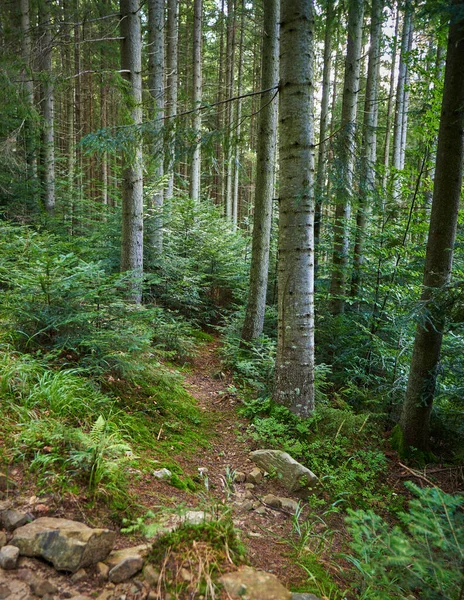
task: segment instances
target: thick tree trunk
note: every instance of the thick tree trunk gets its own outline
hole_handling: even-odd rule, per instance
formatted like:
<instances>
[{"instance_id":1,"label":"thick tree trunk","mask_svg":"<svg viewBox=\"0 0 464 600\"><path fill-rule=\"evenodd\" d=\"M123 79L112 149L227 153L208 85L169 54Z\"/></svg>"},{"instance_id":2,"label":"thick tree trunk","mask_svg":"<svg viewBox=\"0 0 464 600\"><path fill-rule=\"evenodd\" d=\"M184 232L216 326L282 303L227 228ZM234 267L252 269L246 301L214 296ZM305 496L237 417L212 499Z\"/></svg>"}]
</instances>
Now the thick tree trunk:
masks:
<instances>
[{"instance_id":1,"label":"thick tree trunk","mask_svg":"<svg viewBox=\"0 0 464 600\"><path fill-rule=\"evenodd\" d=\"M225 201L225 211L226 217L229 221L233 221L233 197L234 149L234 114L235 104L232 102L228 102L226 112L226 136L225 140L226 154ZM227 0L227 8L228 12L227 19L226 69L226 97L231 99L234 95L235 52L236 42L236 13L235 8L236 0Z\"/></svg>"},{"instance_id":2,"label":"thick tree trunk","mask_svg":"<svg viewBox=\"0 0 464 600\"><path fill-rule=\"evenodd\" d=\"M142 143L138 138L132 151L132 156L124 155L123 160L122 208L121 272L132 271L131 291L134 302L141 302L142 289L143 261L143 198ZM142 122L142 78L140 4L138 0L120 0L120 6L121 20L120 24L121 46L121 69L124 77L129 83L129 93L128 104L130 108L132 125L138 128Z\"/></svg>"},{"instance_id":3,"label":"thick tree trunk","mask_svg":"<svg viewBox=\"0 0 464 600\"><path fill-rule=\"evenodd\" d=\"M269 265L269 255L272 213L276 148L277 116L278 104L275 91L270 91L261 95L260 100L256 180L256 191L255 196L249 292L245 320L242 333L242 339L247 342L260 336L263 330ZM261 89L266 90L274 87L278 84L280 0L267 0L264 6L264 20Z\"/></svg>"},{"instance_id":4,"label":"thick tree trunk","mask_svg":"<svg viewBox=\"0 0 464 600\"><path fill-rule=\"evenodd\" d=\"M325 194L325 185L327 173L327 157L328 143L326 139L328 130L329 107L330 93L330 77L332 61L332 45L334 26L334 19L335 15L334 4L332 0L327 0L324 46L321 109L319 136L319 143L316 182L316 193L314 227L315 251L315 274L317 275L318 266L320 237L322 216L322 207Z\"/></svg>"},{"instance_id":5,"label":"thick tree trunk","mask_svg":"<svg viewBox=\"0 0 464 600\"><path fill-rule=\"evenodd\" d=\"M32 48L30 22L30 9L29 0L21 0L20 4L21 16L22 52L24 64L24 87L25 99L31 113L34 106L34 85L31 62L32 58L31 52ZM37 177L37 161L35 149L33 125L30 117L26 123L26 161L28 169L28 179L33 186L35 186Z\"/></svg>"},{"instance_id":6,"label":"thick tree trunk","mask_svg":"<svg viewBox=\"0 0 464 600\"><path fill-rule=\"evenodd\" d=\"M361 279L361 269L363 261L363 244L366 233L367 217L373 196L375 184L375 170L377 141L378 93L378 82L382 21L383 0L372 0L369 57L364 108L364 113L362 139L362 149L360 169L359 196L359 201L356 222L356 228L354 250L354 260L351 287L351 296L357 298Z\"/></svg>"},{"instance_id":7,"label":"thick tree trunk","mask_svg":"<svg viewBox=\"0 0 464 600\"><path fill-rule=\"evenodd\" d=\"M240 164L241 132L242 102L240 98L236 102L236 138L234 156L234 174L233 191L232 214L232 224L237 228L239 217L239 186ZM243 79L244 34L245 24L245 1L241 0L240 38L239 41L238 64L237 91L237 96L240 97L242 93Z\"/></svg>"},{"instance_id":8,"label":"thick tree trunk","mask_svg":"<svg viewBox=\"0 0 464 600\"><path fill-rule=\"evenodd\" d=\"M417 326L407 390L400 422L406 446L426 450L428 445L429 423L434 394L444 327L444 309L434 297L439 290L443 290L450 280L464 165L464 38L463 34L464 20L451 24L449 34L442 108L438 140L435 179L429 233L426 253L421 301L427 309L427 320Z\"/></svg>"},{"instance_id":9,"label":"thick tree trunk","mask_svg":"<svg viewBox=\"0 0 464 600\"><path fill-rule=\"evenodd\" d=\"M148 83L154 106L151 114L153 121L153 130L154 142L152 146L153 161L155 166L153 175L157 187L150 201L149 206L153 213L150 220L149 235L150 245L158 257L162 254L163 246L163 185L164 163L162 130L163 132L164 102L164 13L165 4L164 0L149 0L148 5L149 61L148 59L149 78Z\"/></svg>"},{"instance_id":10,"label":"thick tree trunk","mask_svg":"<svg viewBox=\"0 0 464 600\"><path fill-rule=\"evenodd\" d=\"M351 212L351 202L355 153L355 145L357 102L359 87L362 40L363 11L364 5L363 0L350 0L348 16L348 40L345 67L342 109L341 129L338 142L339 166L337 178L337 182L334 187L336 199L336 208L334 228L333 266L330 290L331 298L331 304L330 308L333 315L344 313L344 301L346 274L349 256L349 232Z\"/></svg>"},{"instance_id":11,"label":"thick tree trunk","mask_svg":"<svg viewBox=\"0 0 464 600\"><path fill-rule=\"evenodd\" d=\"M278 281L278 340L275 373L275 384L274 399L301 417L309 415L314 409L314 183L314 165L312 108L313 86L313 38L314 24L313 5L311 0L286 0L281 6L279 153L280 165L279 248Z\"/></svg>"},{"instance_id":12,"label":"thick tree trunk","mask_svg":"<svg viewBox=\"0 0 464 600\"><path fill-rule=\"evenodd\" d=\"M54 117L54 85L52 67L52 43L51 0L46 0L41 6L42 49L41 56L42 62L43 84L42 88L43 92L42 110L43 122L43 130L42 135L43 143L42 156L43 160L42 169L42 179L43 197L45 209L49 215L53 215L55 208L55 140Z\"/></svg>"},{"instance_id":13,"label":"thick tree trunk","mask_svg":"<svg viewBox=\"0 0 464 600\"><path fill-rule=\"evenodd\" d=\"M169 118L167 130L167 137L166 170L168 177L165 193L165 199L170 201L173 196L174 186L175 139L175 119L177 112L178 74L178 60L177 56L178 48L178 23L179 15L178 0L168 0L167 9L167 69L166 82L167 86L166 95L166 113Z\"/></svg>"},{"instance_id":14,"label":"thick tree trunk","mask_svg":"<svg viewBox=\"0 0 464 600\"><path fill-rule=\"evenodd\" d=\"M198 108L201 104L202 94L202 67L201 58L202 36L202 0L194 0L194 28L193 51L193 106ZM192 159L192 163L190 187L190 196L197 203L200 198L201 168L201 111L197 110L194 114L193 127L195 138L195 146Z\"/></svg>"}]
</instances>

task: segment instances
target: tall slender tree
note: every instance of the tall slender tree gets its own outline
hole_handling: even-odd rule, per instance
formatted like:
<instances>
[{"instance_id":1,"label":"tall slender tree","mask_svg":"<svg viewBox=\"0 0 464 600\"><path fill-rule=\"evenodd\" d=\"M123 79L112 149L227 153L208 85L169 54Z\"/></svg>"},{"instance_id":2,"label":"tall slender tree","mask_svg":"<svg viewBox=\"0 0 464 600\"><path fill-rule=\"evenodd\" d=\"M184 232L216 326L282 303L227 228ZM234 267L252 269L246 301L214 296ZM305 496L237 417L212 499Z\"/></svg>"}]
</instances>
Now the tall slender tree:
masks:
<instances>
[{"instance_id":1,"label":"tall slender tree","mask_svg":"<svg viewBox=\"0 0 464 600\"><path fill-rule=\"evenodd\" d=\"M167 50L166 63L167 70L166 77L166 114L169 119L167 130L166 148L166 165L165 169L168 177L165 193L166 200L170 200L173 196L174 184L175 133L175 119L177 112L178 78L178 61L177 57L178 45L178 30L179 8L178 0L167 0L167 19L166 52Z\"/></svg>"},{"instance_id":2,"label":"tall slender tree","mask_svg":"<svg viewBox=\"0 0 464 600\"><path fill-rule=\"evenodd\" d=\"M338 155L337 159L338 163L337 183L334 187L336 206L334 226L333 265L330 289L331 299L331 312L335 315L343 313L345 303L344 299L346 278L349 255L349 236L351 212L351 198L353 191L353 175L355 160L355 144L357 105L359 86L362 42L362 33L364 4L363 0L349 0L348 9L348 36L344 78L341 125L337 146Z\"/></svg>"},{"instance_id":3,"label":"tall slender tree","mask_svg":"<svg viewBox=\"0 0 464 600\"><path fill-rule=\"evenodd\" d=\"M193 50L193 106L197 109L194 113L193 129L195 137L195 143L192 160L191 169L190 192L191 197L195 202L199 201L200 195L201 173L201 112L199 108L202 100L202 64L201 60L202 52L202 0L194 0L194 27Z\"/></svg>"},{"instance_id":4,"label":"tall slender tree","mask_svg":"<svg viewBox=\"0 0 464 600\"><path fill-rule=\"evenodd\" d=\"M279 129L279 150L280 172L278 292L278 341L276 358L274 399L299 416L306 417L314 408L314 199L313 100L313 58L314 7L311 0L285 0L281 7Z\"/></svg>"},{"instance_id":5,"label":"tall slender tree","mask_svg":"<svg viewBox=\"0 0 464 600\"><path fill-rule=\"evenodd\" d=\"M445 312L436 294L444 290L450 280L462 183L464 160L464 20L461 13L460 20L451 24L449 32L443 98L439 131L432 208L426 253L421 301L426 310L425 321L417 325L407 389L400 422L406 446L427 450L429 440L429 423L432 408L444 328Z\"/></svg>"},{"instance_id":6,"label":"tall slender tree","mask_svg":"<svg viewBox=\"0 0 464 600\"><path fill-rule=\"evenodd\" d=\"M263 330L268 278L270 241L273 203L278 104L275 89L278 83L279 63L279 32L280 0L268 0L264 5L263 51L261 89L266 91L262 93L260 98L256 178L256 190L255 194L249 293L244 324L242 332L242 339L247 342L260 336Z\"/></svg>"},{"instance_id":7,"label":"tall slender tree","mask_svg":"<svg viewBox=\"0 0 464 600\"><path fill-rule=\"evenodd\" d=\"M130 157L126 151L123 158L122 207L121 266L121 271L131 271L133 275L132 284L132 295L135 302L140 303L142 294L143 254L143 172L142 145L139 132L135 131L135 140ZM129 86L128 95L128 105L130 109L132 126L138 129L142 122L142 78L140 0L120 0L121 71Z\"/></svg>"}]
</instances>

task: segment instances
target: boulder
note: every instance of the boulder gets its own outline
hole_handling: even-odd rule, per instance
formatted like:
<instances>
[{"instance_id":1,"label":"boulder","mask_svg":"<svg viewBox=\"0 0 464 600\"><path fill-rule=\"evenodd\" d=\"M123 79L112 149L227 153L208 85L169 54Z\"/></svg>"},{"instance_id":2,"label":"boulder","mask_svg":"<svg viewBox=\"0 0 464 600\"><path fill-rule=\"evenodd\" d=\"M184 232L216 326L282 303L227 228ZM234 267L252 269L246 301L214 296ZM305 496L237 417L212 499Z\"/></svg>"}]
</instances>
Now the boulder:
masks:
<instances>
[{"instance_id":1,"label":"boulder","mask_svg":"<svg viewBox=\"0 0 464 600\"><path fill-rule=\"evenodd\" d=\"M295 500L291 498L281 497L280 496L281 508L284 510L293 514L297 512L299 503Z\"/></svg>"},{"instance_id":2,"label":"boulder","mask_svg":"<svg viewBox=\"0 0 464 600\"><path fill-rule=\"evenodd\" d=\"M262 449L250 453L251 460L259 467L269 473L276 474L280 482L290 493L308 487L314 486L317 482L317 478L315 474L294 459L287 453L282 451L269 449Z\"/></svg>"},{"instance_id":3,"label":"boulder","mask_svg":"<svg viewBox=\"0 0 464 600\"><path fill-rule=\"evenodd\" d=\"M226 591L233 600L241 600L246 597L249 600L291 600L292 596L291 594L274 575L245 566L234 572L223 575L218 581L224 586Z\"/></svg>"},{"instance_id":4,"label":"boulder","mask_svg":"<svg viewBox=\"0 0 464 600\"><path fill-rule=\"evenodd\" d=\"M0 549L0 566L2 569L9 570L16 568L19 556L19 550L17 547L10 545L6 545Z\"/></svg>"},{"instance_id":5,"label":"boulder","mask_svg":"<svg viewBox=\"0 0 464 600\"><path fill-rule=\"evenodd\" d=\"M112 549L115 541L115 532L105 529L94 529L79 522L60 518L42 517L16 530L10 543L19 548L21 555L32 557L41 557L52 563L57 570L76 572L78 569L92 565L106 558Z\"/></svg>"},{"instance_id":6,"label":"boulder","mask_svg":"<svg viewBox=\"0 0 464 600\"><path fill-rule=\"evenodd\" d=\"M274 509L280 509L282 506L281 499L276 496L272 494L266 494L262 499L262 501L264 505Z\"/></svg>"}]
</instances>

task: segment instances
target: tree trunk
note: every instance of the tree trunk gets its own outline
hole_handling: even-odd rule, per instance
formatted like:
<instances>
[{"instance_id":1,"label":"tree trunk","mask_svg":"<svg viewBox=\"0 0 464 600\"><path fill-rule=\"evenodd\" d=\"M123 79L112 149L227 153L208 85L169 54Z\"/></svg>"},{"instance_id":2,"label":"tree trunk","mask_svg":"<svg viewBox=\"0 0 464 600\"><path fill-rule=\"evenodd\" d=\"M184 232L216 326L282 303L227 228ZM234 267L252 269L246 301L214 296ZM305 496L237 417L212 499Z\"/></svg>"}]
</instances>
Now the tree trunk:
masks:
<instances>
[{"instance_id":1,"label":"tree trunk","mask_svg":"<svg viewBox=\"0 0 464 600\"><path fill-rule=\"evenodd\" d=\"M359 201L357 214L354 250L354 260L351 287L351 296L357 299L361 278L361 269L363 261L363 244L366 233L367 215L372 202L375 184L375 172L377 137L378 97L378 81L382 24L383 0L372 0L371 17L369 58L364 108L359 190Z\"/></svg>"},{"instance_id":2,"label":"tree trunk","mask_svg":"<svg viewBox=\"0 0 464 600\"><path fill-rule=\"evenodd\" d=\"M280 183L278 291L278 340L275 373L274 400L301 417L307 417L314 409L314 194L314 165L312 107L313 87L313 43L314 21L312 0L286 0L281 7L279 137Z\"/></svg>"},{"instance_id":3,"label":"tree trunk","mask_svg":"<svg viewBox=\"0 0 464 600\"><path fill-rule=\"evenodd\" d=\"M25 99L31 114L34 106L34 85L31 62L32 58L31 52L32 46L31 41L30 18L30 9L29 0L21 0L20 6L21 14L22 52L24 64L24 87ZM26 161L28 168L28 180L35 188L37 176L37 161L35 151L34 134L33 125L30 117L26 123Z\"/></svg>"},{"instance_id":4,"label":"tree trunk","mask_svg":"<svg viewBox=\"0 0 464 600\"><path fill-rule=\"evenodd\" d=\"M193 51L193 105L195 108L201 106L202 92L202 70L201 57L202 35L202 0L194 0L194 28ZM201 110L196 110L194 114L193 125L193 129L195 137L195 145L192 159L192 163L190 187L190 196L197 203L200 198L201 170Z\"/></svg>"},{"instance_id":5,"label":"tree trunk","mask_svg":"<svg viewBox=\"0 0 464 600\"><path fill-rule=\"evenodd\" d=\"M226 154L225 211L227 219L232 222L233 218L233 179L234 165L233 160L234 154L233 150L234 122L234 110L235 104L232 102L228 102L226 112L226 135L225 140ZM236 13L235 12L235 0L227 0L227 7L228 11L227 18L227 33L226 56L226 98L232 98L234 94L235 50L236 43L235 26Z\"/></svg>"},{"instance_id":6,"label":"tree trunk","mask_svg":"<svg viewBox=\"0 0 464 600\"><path fill-rule=\"evenodd\" d=\"M140 304L142 292L143 258L143 195L142 144L138 133L130 157L126 153L123 157L122 207L121 271L132 271L131 294L134 301ZM139 0L120 0L120 8L121 20L120 24L121 46L121 68L123 76L129 83L129 93L128 104L131 114L131 120L134 127L139 127L142 122L142 78L140 5Z\"/></svg>"},{"instance_id":7,"label":"tree trunk","mask_svg":"<svg viewBox=\"0 0 464 600\"><path fill-rule=\"evenodd\" d=\"M156 188L149 205L153 213L150 220L149 235L150 244L158 258L162 253L163 247L163 178L164 170L163 141L162 134L163 130L164 102L164 0L148 0L148 26L149 50L148 61L149 77L148 84L154 105L151 114L153 121L153 130L154 142L152 146L152 159L155 163L154 176Z\"/></svg>"},{"instance_id":8,"label":"tree trunk","mask_svg":"<svg viewBox=\"0 0 464 600\"><path fill-rule=\"evenodd\" d=\"M53 215L55 208L55 149L54 112L54 86L52 68L52 63L51 0L46 0L41 6L41 12L40 16L42 33L41 69L43 74L43 99L42 104L43 130L42 134L43 142L42 156L43 160L42 169L42 179L43 197L45 209L48 215Z\"/></svg>"},{"instance_id":9,"label":"tree trunk","mask_svg":"<svg viewBox=\"0 0 464 600\"><path fill-rule=\"evenodd\" d=\"M239 182L240 168L241 126L242 102L240 98L236 102L236 137L234 157L234 173L233 192L232 215L232 224L237 228L239 217ZM243 79L244 34L245 24L245 1L241 0L241 9L240 32L238 60L237 97L240 97L242 93Z\"/></svg>"},{"instance_id":10,"label":"tree trunk","mask_svg":"<svg viewBox=\"0 0 464 600\"><path fill-rule=\"evenodd\" d=\"M362 38L363 12L364 5L363 0L349 0L347 57L346 55L342 108L341 129L337 146L339 166L336 183L334 189L336 200L336 208L334 228L333 266L330 290L331 302L330 308L333 315L343 314L344 310L344 299L346 275L349 256L349 231L351 212L351 202L355 153L355 145L357 102L359 87Z\"/></svg>"},{"instance_id":11,"label":"tree trunk","mask_svg":"<svg viewBox=\"0 0 464 600\"><path fill-rule=\"evenodd\" d=\"M256 191L255 195L249 292L245 320L242 332L242 339L247 342L259 337L263 331L269 264L269 255L274 185L278 102L275 97L276 92L272 90L262 94L260 98L258 146L257 150ZM265 90L277 86L279 71L279 34L280 0L267 0L264 6L264 20L261 89Z\"/></svg>"},{"instance_id":12,"label":"tree trunk","mask_svg":"<svg viewBox=\"0 0 464 600\"><path fill-rule=\"evenodd\" d=\"M316 181L316 194L314 228L315 250L315 274L317 277L322 212L322 208L325 192L325 184L327 173L327 155L328 143L326 139L328 130L329 107L330 93L330 77L332 61L332 43L334 27L334 19L335 15L334 4L332 0L327 0L324 47L321 108L317 170Z\"/></svg>"},{"instance_id":13,"label":"tree trunk","mask_svg":"<svg viewBox=\"0 0 464 600\"><path fill-rule=\"evenodd\" d=\"M429 423L435 389L445 318L443 307L436 297L438 290L444 290L450 279L462 182L464 158L464 38L462 34L464 21L461 17L460 22L451 24L449 33L442 107L438 140L435 179L430 224L424 269L423 288L421 301L427 309L427 320L417 326L407 390L400 422L406 446L426 450L428 445Z\"/></svg>"},{"instance_id":14,"label":"tree trunk","mask_svg":"<svg viewBox=\"0 0 464 600\"><path fill-rule=\"evenodd\" d=\"M167 9L167 69L166 82L167 86L166 97L166 113L169 118L167 126L167 133L166 170L168 177L165 193L166 200L170 200L173 196L174 186L175 139L175 119L177 112L178 69L178 61L177 57L178 43L178 21L179 15L178 0L168 0Z\"/></svg>"}]
</instances>

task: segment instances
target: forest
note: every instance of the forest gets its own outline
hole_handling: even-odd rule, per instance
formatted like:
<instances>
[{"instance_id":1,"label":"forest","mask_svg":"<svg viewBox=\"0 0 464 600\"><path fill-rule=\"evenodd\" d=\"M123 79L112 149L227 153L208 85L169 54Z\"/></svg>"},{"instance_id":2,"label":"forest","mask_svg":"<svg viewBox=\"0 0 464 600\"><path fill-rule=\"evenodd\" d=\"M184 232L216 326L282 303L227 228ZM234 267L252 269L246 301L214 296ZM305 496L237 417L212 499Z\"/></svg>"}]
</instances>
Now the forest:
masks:
<instances>
[{"instance_id":1,"label":"forest","mask_svg":"<svg viewBox=\"0 0 464 600\"><path fill-rule=\"evenodd\" d=\"M0 14L0 599L153 600L464 600L464 223L462 182L464 167L464 0L2 0Z\"/></svg>"}]
</instances>

